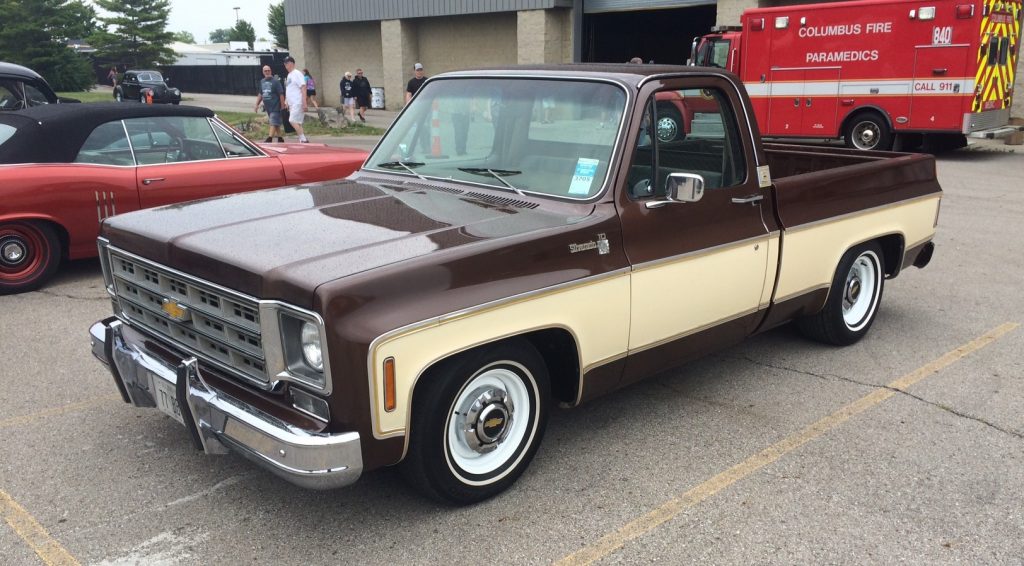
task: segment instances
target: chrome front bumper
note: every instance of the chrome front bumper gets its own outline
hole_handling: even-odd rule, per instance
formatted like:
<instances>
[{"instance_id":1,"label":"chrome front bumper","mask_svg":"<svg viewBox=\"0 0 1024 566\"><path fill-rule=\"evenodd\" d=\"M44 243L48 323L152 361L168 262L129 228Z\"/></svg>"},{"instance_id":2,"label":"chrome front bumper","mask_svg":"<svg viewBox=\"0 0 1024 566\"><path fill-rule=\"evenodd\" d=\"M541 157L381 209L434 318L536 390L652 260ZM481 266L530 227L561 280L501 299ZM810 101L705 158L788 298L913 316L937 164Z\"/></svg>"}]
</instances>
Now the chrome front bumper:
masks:
<instances>
[{"instance_id":1,"label":"chrome front bumper","mask_svg":"<svg viewBox=\"0 0 1024 566\"><path fill-rule=\"evenodd\" d=\"M215 390L204 381L195 358L186 359L174 368L146 350L145 345L126 338L122 322L114 316L91 325L90 334L93 355L108 367L124 400L138 407L156 407L157 379L176 390L182 416L194 442L208 454L224 454L231 450L235 451L294 484L310 489L331 489L351 484L361 476L362 464L359 433L355 432L335 434L321 434L305 431Z\"/></svg>"}]
</instances>

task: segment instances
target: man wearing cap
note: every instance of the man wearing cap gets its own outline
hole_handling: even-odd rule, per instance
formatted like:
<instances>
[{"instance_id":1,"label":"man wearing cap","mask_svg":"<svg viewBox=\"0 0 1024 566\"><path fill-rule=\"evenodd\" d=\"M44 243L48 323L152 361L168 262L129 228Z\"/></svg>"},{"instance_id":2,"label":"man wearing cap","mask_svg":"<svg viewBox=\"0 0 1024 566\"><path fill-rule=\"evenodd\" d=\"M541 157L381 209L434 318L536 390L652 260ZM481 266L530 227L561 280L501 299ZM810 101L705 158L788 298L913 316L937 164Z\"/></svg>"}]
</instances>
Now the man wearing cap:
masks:
<instances>
[{"instance_id":1,"label":"man wearing cap","mask_svg":"<svg viewBox=\"0 0 1024 566\"><path fill-rule=\"evenodd\" d=\"M294 57L285 57L284 63L288 74L285 80L285 99L286 105L289 110L289 121L299 136L299 141L304 143L308 142L303 130L303 121L307 110L306 81L304 74L296 68Z\"/></svg>"},{"instance_id":2,"label":"man wearing cap","mask_svg":"<svg viewBox=\"0 0 1024 566\"><path fill-rule=\"evenodd\" d=\"M408 81L405 96L405 102L407 105L413 96L427 79L427 78L424 74L424 69L423 65L419 63L415 63L414 68L414 77Z\"/></svg>"}]
</instances>

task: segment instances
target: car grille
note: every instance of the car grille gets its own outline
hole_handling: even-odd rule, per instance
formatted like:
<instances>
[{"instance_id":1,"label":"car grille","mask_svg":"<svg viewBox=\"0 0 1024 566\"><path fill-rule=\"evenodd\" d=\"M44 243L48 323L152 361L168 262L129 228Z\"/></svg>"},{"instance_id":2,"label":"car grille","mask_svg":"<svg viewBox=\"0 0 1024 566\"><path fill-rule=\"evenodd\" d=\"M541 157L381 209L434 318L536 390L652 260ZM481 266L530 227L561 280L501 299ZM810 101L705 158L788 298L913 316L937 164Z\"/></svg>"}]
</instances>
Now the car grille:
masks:
<instances>
[{"instance_id":1,"label":"car grille","mask_svg":"<svg viewBox=\"0 0 1024 566\"><path fill-rule=\"evenodd\" d=\"M110 268L115 292L122 313L130 322L167 339L175 346L235 376L264 385L268 384L260 326L258 303L253 299L145 260L110 249ZM185 314L177 319L168 313L182 308Z\"/></svg>"}]
</instances>

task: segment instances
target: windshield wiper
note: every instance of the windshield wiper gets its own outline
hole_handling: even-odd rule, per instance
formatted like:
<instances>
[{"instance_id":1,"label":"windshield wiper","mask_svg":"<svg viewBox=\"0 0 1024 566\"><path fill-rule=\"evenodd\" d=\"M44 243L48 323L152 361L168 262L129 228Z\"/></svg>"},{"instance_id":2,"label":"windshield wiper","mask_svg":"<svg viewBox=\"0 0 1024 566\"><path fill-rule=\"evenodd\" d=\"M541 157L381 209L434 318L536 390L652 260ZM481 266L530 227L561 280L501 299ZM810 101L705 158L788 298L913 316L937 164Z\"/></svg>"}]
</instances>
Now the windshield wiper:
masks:
<instances>
[{"instance_id":1,"label":"windshield wiper","mask_svg":"<svg viewBox=\"0 0 1024 566\"><path fill-rule=\"evenodd\" d=\"M426 164L422 162L406 161L393 161L376 164L376 166L391 169L398 168L402 168L422 180L427 180L426 178L415 171L413 167L419 167Z\"/></svg>"},{"instance_id":2,"label":"windshield wiper","mask_svg":"<svg viewBox=\"0 0 1024 566\"><path fill-rule=\"evenodd\" d=\"M522 191L514 186L504 179L505 176L519 175L523 171L485 168L461 167L458 170L472 174L489 176L497 180L520 196L526 196Z\"/></svg>"}]
</instances>

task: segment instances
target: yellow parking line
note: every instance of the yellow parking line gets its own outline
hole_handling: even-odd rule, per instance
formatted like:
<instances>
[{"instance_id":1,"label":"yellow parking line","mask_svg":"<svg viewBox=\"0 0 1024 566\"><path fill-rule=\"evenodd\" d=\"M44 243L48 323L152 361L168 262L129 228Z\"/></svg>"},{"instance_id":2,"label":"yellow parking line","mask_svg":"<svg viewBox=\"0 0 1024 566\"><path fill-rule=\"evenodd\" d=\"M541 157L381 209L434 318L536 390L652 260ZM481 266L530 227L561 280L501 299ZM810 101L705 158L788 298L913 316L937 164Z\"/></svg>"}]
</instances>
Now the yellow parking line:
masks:
<instances>
[{"instance_id":1,"label":"yellow parking line","mask_svg":"<svg viewBox=\"0 0 1024 566\"><path fill-rule=\"evenodd\" d=\"M1018 327L1018 323L1006 323L947 353L939 358L851 403L805 428L801 431L776 443L757 454L663 504L649 513L634 520L590 545L556 562L557 566L586 565L599 561L624 546L627 542L642 536L675 517L683 511L696 505L827 432L854 416L890 398L900 391L951 365L966 356L982 348Z\"/></svg>"},{"instance_id":2,"label":"yellow parking line","mask_svg":"<svg viewBox=\"0 0 1024 566\"><path fill-rule=\"evenodd\" d=\"M113 395L105 395L58 407L43 410L26 415L0 420L0 429L26 424L39 419L69 413L99 405L109 401L121 399L120 395L115 394Z\"/></svg>"},{"instance_id":3,"label":"yellow parking line","mask_svg":"<svg viewBox=\"0 0 1024 566\"><path fill-rule=\"evenodd\" d=\"M0 489L0 514L11 528L26 542L46 565L79 565L80 563L55 539L20 505L5 492Z\"/></svg>"}]
</instances>

